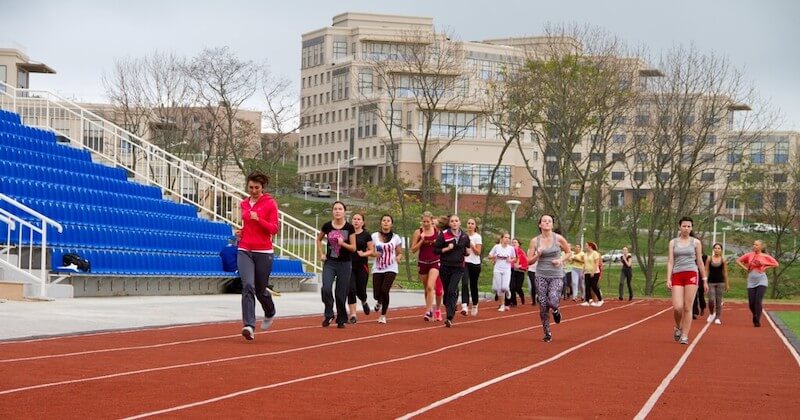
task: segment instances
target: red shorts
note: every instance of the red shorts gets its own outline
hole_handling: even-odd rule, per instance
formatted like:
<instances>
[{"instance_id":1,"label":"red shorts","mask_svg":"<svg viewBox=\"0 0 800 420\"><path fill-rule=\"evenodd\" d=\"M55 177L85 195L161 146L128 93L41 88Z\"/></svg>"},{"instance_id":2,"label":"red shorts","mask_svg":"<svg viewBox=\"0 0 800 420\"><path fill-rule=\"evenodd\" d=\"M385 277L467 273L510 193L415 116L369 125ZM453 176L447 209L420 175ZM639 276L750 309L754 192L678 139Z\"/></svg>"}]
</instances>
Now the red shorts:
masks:
<instances>
[{"instance_id":1,"label":"red shorts","mask_svg":"<svg viewBox=\"0 0 800 420\"><path fill-rule=\"evenodd\" d=\"M672 273L671 282L672 286L679 286L698 285L698 273L693 271L684 271L682 272L676 272Z\"/></svg>"},{"instance_id":2,"label":"red shorts","mask_svg":"<svg viewBox=\"0 0 800 420\"><path fill-rule=\"evenodd\" d=\"M421 275L427 275L431 269L437 269L437 271L440 267L439 261L435 261L437 262L418 262L418 273Z\"/></svg>"}]
</instances>

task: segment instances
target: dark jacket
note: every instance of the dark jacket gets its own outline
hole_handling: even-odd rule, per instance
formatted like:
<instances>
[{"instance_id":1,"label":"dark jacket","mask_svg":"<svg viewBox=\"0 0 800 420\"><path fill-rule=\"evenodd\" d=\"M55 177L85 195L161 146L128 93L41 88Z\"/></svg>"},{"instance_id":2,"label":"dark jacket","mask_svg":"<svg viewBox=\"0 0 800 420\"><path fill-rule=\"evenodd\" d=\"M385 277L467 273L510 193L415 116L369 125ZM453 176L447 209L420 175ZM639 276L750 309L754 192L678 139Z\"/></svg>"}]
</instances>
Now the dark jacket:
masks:
<instances>
[{"instance_id":1,"label":"dark jacket","mask_svg":"<svg viewBox=\"0 0 800 420\"><path fill-rule=\"evenodd\" d=\"M470 245L469 236L462 230L457 238L451 231L449 227L440 232L436 239L434 246L434 253L440 256L440 264L445 266L454 267L464 267L464 259L468 252ZM447 252L442 252L443 248L446 248L450 243L454 243L454 248Z\"/></svg>"}]
</instances>

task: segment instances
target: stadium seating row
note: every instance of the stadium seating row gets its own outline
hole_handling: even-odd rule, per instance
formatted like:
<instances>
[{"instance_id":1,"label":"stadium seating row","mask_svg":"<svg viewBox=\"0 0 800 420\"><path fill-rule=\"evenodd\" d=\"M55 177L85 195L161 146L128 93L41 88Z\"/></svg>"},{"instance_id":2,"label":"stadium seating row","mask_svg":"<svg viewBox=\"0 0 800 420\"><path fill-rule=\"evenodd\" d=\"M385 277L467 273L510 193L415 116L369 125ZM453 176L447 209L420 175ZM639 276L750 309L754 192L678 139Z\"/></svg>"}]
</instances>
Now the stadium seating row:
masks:
<instances>
[{"instance_id":1,"label":"stadium seating row","mask_svg":"<svg viewBox=\"0 0 800 420\"><path fill-rule=\"evenodd\" d=\"M51 131L44 130L37 128L23 125L5 120L0 120L0 132L3 132L20 136L28 137L33 139L37 139L46 142L56 143L56 139L55 134Z\"/></svg>"},{"instance_id":2,"label":"stadium seating row","mask_svg":"<svg viewBox=\"0 0 800 420\"><path fill-rule=\"evenodd\" d=\"M21 149L66 157L78 160L91 161L91 156L89 151L75 148L63 144L52 142L45 142L39 139L36 139L0 132L0 144L5 144L9 146Z\"/></svg>"},{"instance_id":3,"label":"stadium seating row","mask_svg":"<svg viewBox=\"0 0 800 420\"><path fill-rule=\"evenodd\" d=\"M21 123L21 119L19 115L13 112L7 111L0 109L0 121L4 121L9 122L16 124L20 124Z\"/></svg>"},{"instance_id":4,"label":"stadium seating row","mask_svg":"<svg viewBox=\"0 0 800 420\"><path fill-rule=\"evenodd\" d=\"M0 143L0 160L4 160L48 168L56 168L71 171L75 171L108 178L127 181L127 172L125 169L106 166L94 163L88 160L81 160L66 158L61 156L21 149L10 146L6 143Z\"/></svg>"}]
</instances>

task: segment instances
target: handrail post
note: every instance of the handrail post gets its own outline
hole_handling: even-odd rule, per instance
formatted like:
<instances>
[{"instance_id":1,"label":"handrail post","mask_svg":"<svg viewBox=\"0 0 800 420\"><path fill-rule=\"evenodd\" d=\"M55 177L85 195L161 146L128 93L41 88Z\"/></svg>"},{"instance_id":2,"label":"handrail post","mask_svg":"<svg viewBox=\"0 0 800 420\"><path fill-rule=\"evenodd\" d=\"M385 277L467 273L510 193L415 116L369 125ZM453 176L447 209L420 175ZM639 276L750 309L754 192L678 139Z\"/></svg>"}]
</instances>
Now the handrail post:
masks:
<instances>
[{"instance_id":1,"label":"handrail post","mask_svg":"<svg viewBox=\"0 0 800 420\"><path fill-rule=\"evenodd\" d=\"M41 299L46 297L46 271L47 231L47 221L43 220L41 225L42 229L41 235L42 237L40 248L40 280L41 282L40 295ZM31 253L33 250L31 248Z\"/></svg>"}]
</instances>

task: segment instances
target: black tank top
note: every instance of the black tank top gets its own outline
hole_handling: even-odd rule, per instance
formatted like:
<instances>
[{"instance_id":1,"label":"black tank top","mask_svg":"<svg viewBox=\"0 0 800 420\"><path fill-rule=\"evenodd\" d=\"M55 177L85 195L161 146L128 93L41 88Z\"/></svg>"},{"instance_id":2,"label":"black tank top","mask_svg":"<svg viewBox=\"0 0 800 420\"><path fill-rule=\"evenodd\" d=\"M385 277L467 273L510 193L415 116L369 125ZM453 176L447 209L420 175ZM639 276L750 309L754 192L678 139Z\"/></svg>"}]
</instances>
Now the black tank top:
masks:
<instances>
[{"instance_id":1,"label":"black tank top","mask_svg":"<svg viewBox=\"0 0 800 420\"><path fill-rule=\"evenodd\" d=\"M723 271L723 267L724 263L721 259L718 265L715 265L714 258L710 256L711 260L709 264L708 283L724 283Z\"/></svg>"}]
</instances>

